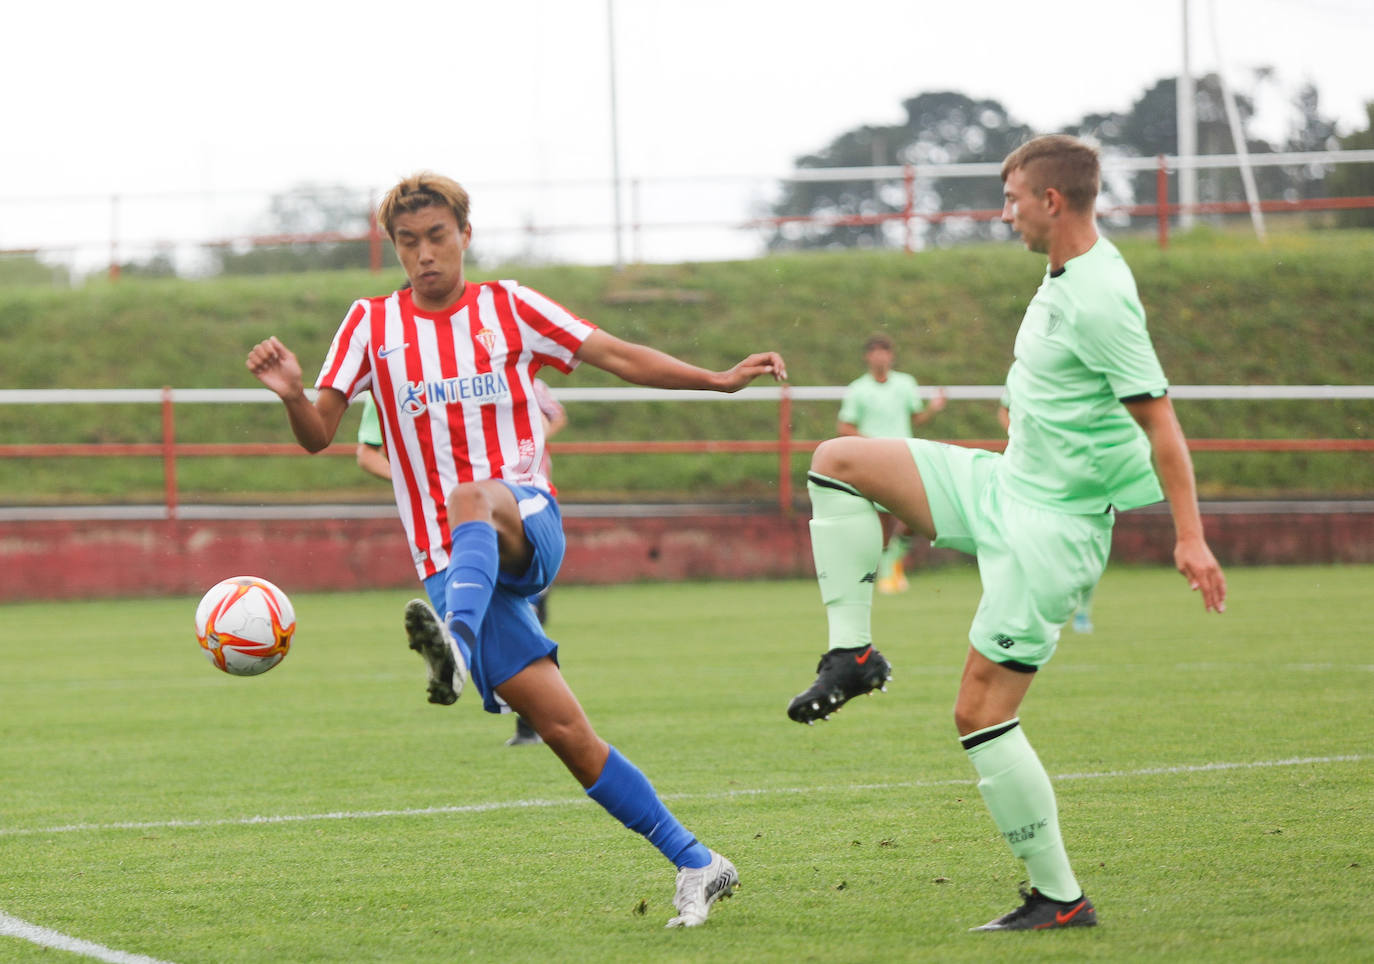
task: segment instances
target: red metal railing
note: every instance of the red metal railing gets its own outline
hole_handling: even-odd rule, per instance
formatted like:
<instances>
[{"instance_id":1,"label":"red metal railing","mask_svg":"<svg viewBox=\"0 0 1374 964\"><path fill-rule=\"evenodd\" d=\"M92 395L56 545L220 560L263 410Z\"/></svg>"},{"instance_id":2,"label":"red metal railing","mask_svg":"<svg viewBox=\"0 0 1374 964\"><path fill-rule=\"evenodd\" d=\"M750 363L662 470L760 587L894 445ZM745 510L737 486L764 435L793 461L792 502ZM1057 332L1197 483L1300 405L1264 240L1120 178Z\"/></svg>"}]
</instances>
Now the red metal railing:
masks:
<instances>
[{"instance_id":1,"label":"red metal railing","mask_svg":"<svg viewBox=\"0 0 1374 964\"><path fill-rule=\"evenodd\" d=\"M133 457L157 457L163 460L164 502L168 518L176 518L179 501L176 463L183 458L225 456L304 456L308 454L294 443L189 443L176 441L173 390L166 386L161 393L161 440L155 443L66 443L0 444L0 458ZM777 454L778 511L786 515L793 511L793 455L811 452L821 441L796 439L792 435L792 391L785 385L779 394L777 432L775 439L747 440L602 441L550 443L554 455L665 454ZM1374 452L1374 439L1236 439L1200 438L1188 440L1191 450L1200 452ZM953 444L997 451L1005 449L1006 439L951 440ZM355 458L355 445L335 443L318 455Z\"/></svg>"}]
</instances>

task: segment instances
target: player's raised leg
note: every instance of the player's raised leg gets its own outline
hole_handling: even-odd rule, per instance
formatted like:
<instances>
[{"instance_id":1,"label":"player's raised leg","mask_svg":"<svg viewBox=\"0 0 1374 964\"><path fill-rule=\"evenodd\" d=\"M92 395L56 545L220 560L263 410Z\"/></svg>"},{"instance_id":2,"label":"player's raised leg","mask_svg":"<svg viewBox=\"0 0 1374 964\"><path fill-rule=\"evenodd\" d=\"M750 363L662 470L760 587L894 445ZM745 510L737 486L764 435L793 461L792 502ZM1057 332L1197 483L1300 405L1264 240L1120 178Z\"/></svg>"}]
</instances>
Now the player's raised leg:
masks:
<instances>
[{"instance_id":1,"label":"player's raised leg","mask_svg":"<svg viewBox=\"0 0 1374 964\"><path fill-rule=\"evenodd\" d=\"M448 704L455 702L465 683L477 634L486 614L501 566L517 572L527 565L532 551L526 539L516 499L508 487L497 480L456 485L447 499L446 517L452 525L450 557L444 584L445 611L442 620L436 620L430 607L422 600L413 600L407 605L405 623L410 646L424 658L429 670L429 702Z\"/></svg>"},{"instance_id":2,"label":"player's raised leg","mask_svg":"<svg viewBox=\"0 0 1374 964\"><path fill-rule=\"evenodd\" d=\"M469 663L468 656L430 604L422 599L412 599L405 605L404 624L410 648L418 653L425 661L429 670L428 699L432 704L449 705L457 701L467 681Z\"/></svg>"},{"instance_id":3,"label":"player's raised leg","mask_svg":"<svg viewBox=\"0 0 1374 964\"><path fill-rule=\"evenodd\" d=\"M882 505L917 532L933 537L933 526L921 478L905 440L847 436L823 442L814 454L807 482L814 512L810 527L816 571L828 624L829 649L821 658L814 683L790 702L787 715L795 721L809 724L828 717L850 699L883 688L891 675L891 665L872 645L871 622L872 597L882 550L882 530L875 503Z\"/></svg>"},{"instance_id":4,"label":"player's raised leg","mask_svg":"<svg viewBox=\"0 0 1374 964\"><path fill-rule=\"evenodd\" d=\"M497 581L498 570L519 573L529 565L533 550L526 536L519 506L512 489L496 479L457 485L447 499L447 517L452 528L452 548L447 572L445 621L456 636L470 647L481 625Z\"/></svg>"},{"instance_id":5,"label":"player's raised leg","mask_svg":"<svg viewBox=\"0 0 1374 964\"><path fill-rule=\"evenodd\" d=\"M535 730L562 761L591 797L625 826L647 838L678 870L674 903L678 913L667 926L696 926L704 922L714 901L731 895L739 880L731 861L701 844L663 804L650 782L637 767L597 735L552 658L539 659L496 687L496 693Z\"/></svg>"}]
</instances>

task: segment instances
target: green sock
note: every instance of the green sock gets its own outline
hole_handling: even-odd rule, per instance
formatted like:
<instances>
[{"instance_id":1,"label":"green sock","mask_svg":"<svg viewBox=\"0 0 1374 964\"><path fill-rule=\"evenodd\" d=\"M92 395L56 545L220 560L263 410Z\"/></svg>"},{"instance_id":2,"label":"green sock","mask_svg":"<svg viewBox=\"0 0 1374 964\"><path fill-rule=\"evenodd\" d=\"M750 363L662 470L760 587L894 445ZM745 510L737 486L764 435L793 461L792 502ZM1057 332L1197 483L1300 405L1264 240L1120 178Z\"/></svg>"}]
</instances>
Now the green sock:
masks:
<instances>
[{"instance_id":1,"label":"green sock","mask_svg":"<svg viewBox=\"0 0 1374 964\"><path fill-rule=\"evenodd\" d=\"M807 483L814 513L810 526L813 554L822 600L826 608L830 648L864 646L871 643L871 606L882 541L881 524L873 504L847 484L810 472Z\"/></svg>"},{"instance_id":2,"label":"green sock","mask_svg":"<svg viewBox=\"0 0 1374 964\"><path fill-rule=\"evenodd\" d=\"M887 573L894 564L904 560L912 545L912 538L905 534L894 533L883 550L880 562L880 572Z\"/></svg>"},{"instance_id":3,"label":"green sock","mask_svg":"<svg viewBox=\"0 0 1374 964\"><path fill-rule=\"evenodd\" d=\"M1031 885L1047 897L1062 901L1076 900L1083 892L1072 871L1060 834L1054 793L1046 772L1016 719L965 736L962 742L980 778L978 787L997 827L1009 844L1014 855L1025 861Z\"/></svg>"}]
</instances>

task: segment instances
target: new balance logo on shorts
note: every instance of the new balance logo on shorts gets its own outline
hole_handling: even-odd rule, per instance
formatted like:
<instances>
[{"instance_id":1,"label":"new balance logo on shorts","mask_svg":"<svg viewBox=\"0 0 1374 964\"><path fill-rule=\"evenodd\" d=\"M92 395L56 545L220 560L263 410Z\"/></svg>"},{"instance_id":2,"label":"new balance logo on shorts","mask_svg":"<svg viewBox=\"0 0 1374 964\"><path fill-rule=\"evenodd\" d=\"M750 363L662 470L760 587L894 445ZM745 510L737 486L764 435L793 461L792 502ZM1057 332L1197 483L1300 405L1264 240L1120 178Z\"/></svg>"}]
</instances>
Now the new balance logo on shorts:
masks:
<instances>
[{"instance_id":1,"label":"new balance logo on shorts","mask_svg":"<svg viewBox=\"0 0 1374 964\"><path fill-rule=\"evenodd\" d=\"M859 583L875 583L876 579L876 570L865 574L861 579Z\"/></svg>"},{"instance_id":2,"label":"new balance logo on shorts","mask_svg":"<svg viewBox=\"0 0 1374 964\"><path fill-rule=\"evenodd\" d=\"M1010 637L1004 634L998 634L993 637L993 642L1005 650L1009 650L1015 645L1015 641Z\"/></svg>"}]
</instances>

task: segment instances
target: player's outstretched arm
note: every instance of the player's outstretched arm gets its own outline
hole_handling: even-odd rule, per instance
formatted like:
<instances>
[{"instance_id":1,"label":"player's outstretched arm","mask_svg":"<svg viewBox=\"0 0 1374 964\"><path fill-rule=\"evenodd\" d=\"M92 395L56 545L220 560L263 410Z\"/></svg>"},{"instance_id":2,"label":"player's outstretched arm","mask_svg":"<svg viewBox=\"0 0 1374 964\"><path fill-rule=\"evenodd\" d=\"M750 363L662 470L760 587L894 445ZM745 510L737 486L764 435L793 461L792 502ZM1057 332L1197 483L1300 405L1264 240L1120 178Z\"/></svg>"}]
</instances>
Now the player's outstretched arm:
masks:
<instances>
[{"instance_id":1,"label":"player's outstretched arm","mask_svg":"<svg viewBox=\"0 0 1374 964\"><path fill-rule=\"evenodd\" d=\"M1200 591L1207 610L1220 613L1225 610L1226 582L1220 566L1206 542L1197 501L1195 479L1186 441L1169 398L1163 397L1125 403L1126 407L1141 426L1150 440L1159 477L1169 503L1176 529L1175 562L1179 571L1186 578L1191 589Z\"/></svg>"},{"instance_id":2,"label":"player's outstretched arm","mask_svg":"<svg viewBox=\"0 0 1374 964\"><path fill-rule=\"evenodd\" d=\"M727 371L715 372L690 364L656 349L622 340L602 330L596 330L582 345L576 355L579 359L611 373L632 384L671 389L695 389L736 392L761 375L772 375L775 380L786 379L785 365L781 356L774 352L752 354Z\"/></svg>"},{"instance_id":3,"label":"player's outstretched arm","mask_svg":"<svg viewBox=\"0 0 1374 964\"><path fill-rule=\"evenodd\" d=\"M250 348L246 361L247 368L267 387L281 398L286 408L293 433L301 446L311 453L323 450L331 443L348 402L341 392L327 388L320 392L314 403L305 394L301 367L297 358L279 339L274 336Z\"/></svg>"},{"instance_id":4,"label":"player's outstretched arm","mask_svg":"<svg viewBox=\"0 0 1374 964\"><path fill-rule=\"evenodd\" d=\"M912 416L913 425L923 425L929 422L937 415L944 410L947 404L948 398L944 388L940 387L936 391L931 400L923 409Z\"/></svg>"},{"instance_id":5,"label":"player's outstretched arm","mask_svg":"<svg viewBox=\"0 0 1374 964\"><path fill-rule=\"evenodd\" d=\"M359 442L355 450L355 459L358 466L364 471L382 479L390 481L392 477L389 459L382 448L365 443Z\"/></svg>"}]
</instances>

